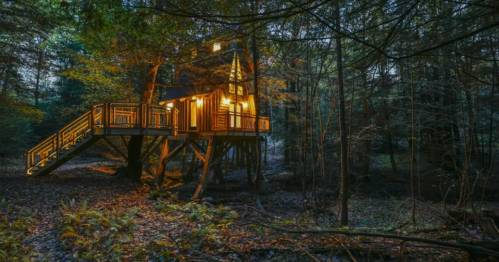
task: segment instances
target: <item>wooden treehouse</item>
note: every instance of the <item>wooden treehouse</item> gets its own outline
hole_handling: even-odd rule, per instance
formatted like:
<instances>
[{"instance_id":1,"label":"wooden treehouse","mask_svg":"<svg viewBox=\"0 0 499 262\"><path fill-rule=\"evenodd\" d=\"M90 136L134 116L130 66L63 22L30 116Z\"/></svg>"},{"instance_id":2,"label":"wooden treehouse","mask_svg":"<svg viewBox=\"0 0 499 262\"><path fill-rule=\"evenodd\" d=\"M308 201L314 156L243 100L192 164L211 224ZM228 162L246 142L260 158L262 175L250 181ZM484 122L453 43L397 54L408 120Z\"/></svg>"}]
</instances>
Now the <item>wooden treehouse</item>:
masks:
<instances>
[{"instance_id":1,"label":"wooden treehouse","mask_svg":"<svg viewBox=\"0 0 499 262\"><path fill-rule=\"evenodd\" d=\"M189 147L198 158L204 163L200 183L193 198L200 198L207 183L210 170L214 172L214 181L219 184L223 179L221 162L231 148L235 147L245 153L248 176L248 182L250 182L250 163L255 163L255 152L257 131L254 96L250 94L249 85L252 75L250 71L247 56L233 44L227 45L215 43L204 50L210 55L199 58L194 57L194 61L180 69L176 82L177 86L171 89L167 95L161 100L160 104L179 110L177 135L168 137L169 140L180 140L184 142L169 153L167 143L161 157L165 164L185 147ZM261 116L258 123L259 130L258 135L261 140L270 134L270 127L269 118ZM158 167L158 184L163 182L164 168ZM202 52L197 50L192 54L194 56ZM201 146L200 141L205 141L206 147Z\"/></svg>"},{"instance_id":2,"label":"wooden treehouse","mask_svg":"<svg viewBox=\"0 0 499 262\"><path fill-rule=\"evenodd\" d=\"M257 133L261 142L270 134L269 117L259 117L257 130L254 96L250 94L249 84L252 77L248 60L240 57L248 57L233 44L225 45L216 43L206 48L193 51L193 62L180 68L177 75L176 84L161 101L159 105L124 103L106 103L93 106L91 110L68 125L27 152L26 157L26 169L28 175L33 176L48 174L98 140L103 139L107 142L127 160L126 154L122 153L106 136L121 136L123 143L127 145L124 136L133 135L154 136L154 140L141 154L141 161L145 160L162 144L161 156L156 175L158 186L163 184L166 165L180 152L189 148L198 159L204 163L200 182L193 198L201 198L212 170L214 175L213 179L217 184L224 179L221 164L222 160L233 147L245 154L248 176L248 183L252 183L250 164L256 162ZM180 141L174 150L169 150L168 141ZM201 57L194 57L200 53L205 55Z\"/></svg>"}]
</instances>

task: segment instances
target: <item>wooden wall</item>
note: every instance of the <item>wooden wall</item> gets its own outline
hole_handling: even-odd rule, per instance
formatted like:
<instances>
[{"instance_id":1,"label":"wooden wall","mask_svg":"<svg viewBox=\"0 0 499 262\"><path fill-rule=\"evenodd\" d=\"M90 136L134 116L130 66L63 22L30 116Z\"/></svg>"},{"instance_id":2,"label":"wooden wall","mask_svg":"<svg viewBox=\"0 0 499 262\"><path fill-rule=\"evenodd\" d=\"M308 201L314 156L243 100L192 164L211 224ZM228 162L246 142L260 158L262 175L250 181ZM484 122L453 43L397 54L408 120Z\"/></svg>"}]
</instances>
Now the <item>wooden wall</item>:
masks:
<instances>
[{"instance_id":1,"label":"wooden wall","mask_svg":"<svg viewBox=\"0 0 499 262\"><path fill-rule=\"evenodd\" d=\"M236 93L229 93L229 85L223 85L211 94L200 95L196 97L198 98L202 97L202 105L197 106L197 130L189 130L190 118L190 109L189 102L194 100L190 97L175 100L174 105L179 111L178 130L182 132L189 131L187 132L213 131L215 127L215 123L220 127L226 127L226 118L225 114L229 111L230 105L223 103L223 99L229 98L231 103L235 103L237 98L237 104L247 103L247 108L243 107L242 109L243 114L255 114L255 109L253 97L249 95L248 88L249 83L243 83L239 86L243 86L243 95L236 95ZM214 119L214 112L218 114L217 119ZM237 87L235 89L237 93Z\"/></svg>"}]
</instances>

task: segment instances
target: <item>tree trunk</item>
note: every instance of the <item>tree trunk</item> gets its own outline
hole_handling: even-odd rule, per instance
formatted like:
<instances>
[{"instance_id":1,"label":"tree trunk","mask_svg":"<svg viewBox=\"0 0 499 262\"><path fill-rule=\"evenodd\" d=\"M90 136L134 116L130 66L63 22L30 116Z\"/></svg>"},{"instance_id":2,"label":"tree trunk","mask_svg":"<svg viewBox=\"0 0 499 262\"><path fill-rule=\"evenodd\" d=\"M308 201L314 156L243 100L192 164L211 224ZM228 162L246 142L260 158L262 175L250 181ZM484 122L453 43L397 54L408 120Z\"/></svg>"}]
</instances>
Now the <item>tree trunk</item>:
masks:
<instances>
[{"instance_id":1,"label":"tree trunk","mask_svg":"<svg viewBox=\"0 0 499 262\"><path fill-rule=\"evenodd\" d=\"M135 181L139 183L142 173L142 164L139 160L141 155L141 149L143 140L143 136L139 135L133 135L128 143L128 165L126 169L125 175Z\"/></svg>"},{"instance_id":2,"label":"tree trunk","mask_svg":"<svg viewBox=\"0 0 499 262\"><path fill-rule=\"evenodd\" d=\"M363 66L361 73L362 85L363 93L363 108L364 126L367 127L370 125L370 111L368 106L367 85L367 68ZM370 159L371 145L371 141L369 137L365 138L364 152L363 155L363 176L365 180L369 177L370 167Z\"/></svg>"},{"instance_id":3,"label":"tree trunk","mask_svg":"<svg viewBox=\"0 0 499 262\"><path fill-rule=\"evenodd\" d=\"M255 190L257 203L260 209L262 209L259 196L259 185L262 178L261 161L261 153L259 125L260 113L260 106L259 89L258 82L259 56L257 47L256 36L255 30L252 35L252 47L254 74L254 88L255 110L255 130L256 135L255 139L256 157L256 177ZM257 2L252 2L255 14L256 14L258 9L256 6Z\"/></svg>"},{"instance_id":4,"label":"tree trunk","mask_svg":"<svg viewBox=\"0 0 499 262\"><path fill-rule=\"evenodd\" d=\"M140 162L142 144L143 142L143 135L132 135L128 144L128 165L124 174L126 177L130 178L135 181L139 182L142 175L142 162ZM152 95L154 90L154 85L158 69L161 64L160 62L156 65L151 65L146 75L146 81L145 81L141 99L141 103L151 103L152 99ZM162 159L158 160L162 162Z\"/></svg>"},{"instance_id":5,"label":"tree trunk","mask_svg":"<svg viewBox=\"0 0 499 262\"><path fill-rule=\"evenodd\" d=\"M387 122L387 141L389 152L391 165L392 167L392 171L395 175L398 172L397 167L397 166L394 155L393 145L391 132L391 128L388 110L388 106L386 100L385 101L385 118Z\"/></svg>"},{"instance_id":6,"label":"tree trunk","mask_svg":"<svg viewBox=\"0 0 499 262\"><path fill-rule=\"evenodd\" d=\"M496 59L495 52L493 52L493 60L494 58L493 67L493 72L492 85L490 109L489 124L489 129L488 154L488 161L487 165L488 175L491 175L492 169L493 154L492 153L492 136L494 131L493 127L494 117L493 118L494 114L495 85L496 87L498 80L499 82L498 75L498 71Z\"/></svg>"},{"instance_id":7,"label":"tree trunk","mask_svg":"<svg viewBox=\"0 0 499 262\"><path fill-rule=\"evenodd\" d=\"M40 92L40 82L42 62L42 56L43 54L41 50L40 50L38 54L38 61L37 70L36 81L34 97L35 97L35 106L38 106L39 104Z\"/></svg>"},{"instance_id":8,"label":"tree trunk","mask_svg":"<svg viewBox=\"0 0 499 262\"><path fill-rule=\"evenodd\" d=\"M290 163L290 150L291 152L290 143L291 145L290 140L289 134L286 134L284 144L285 151L284 154L284 163L287 165L291 164ZM284 124L285 130L289 130L289 121L288 106L285 106L284 111L285 109L285 122Z\"/></svg>"},{"instance_id":9,"label":"tree trunk","mask_svg":"<svg viewBox=\"0 0 499 262\"><path fill-rule=\"evenodd\" d=\"M347 145L345 117L344 85L343 81L342 60L342 51L341 38L336 36L336 51L337 59L338 81L339 107L339 129L340 133L341 153L341 209L340 222L342 226L348 226L348 184L347 161ZM335 1L336 30L340 32L340 24L341 22L339 1Z\"/></svg>"}]
</instances>

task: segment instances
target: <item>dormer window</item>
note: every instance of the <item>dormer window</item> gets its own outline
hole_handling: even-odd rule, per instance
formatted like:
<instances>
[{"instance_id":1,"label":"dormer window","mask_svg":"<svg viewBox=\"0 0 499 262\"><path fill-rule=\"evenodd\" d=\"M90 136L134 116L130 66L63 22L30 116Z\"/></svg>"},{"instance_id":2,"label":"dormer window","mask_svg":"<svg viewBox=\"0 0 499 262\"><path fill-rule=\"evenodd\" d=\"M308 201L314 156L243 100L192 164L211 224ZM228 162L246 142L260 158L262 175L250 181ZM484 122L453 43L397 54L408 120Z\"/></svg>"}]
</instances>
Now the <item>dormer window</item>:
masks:
<instances>
[{"instance_id":1,"label":"dormer window","mask_svg":"<svg viewBox=\"0 0 499 262\"><path fill-rule=\"evenodd\" d=\"M213 46L213 51L215 52L221 49L221 47L220 43L215 43Z\"/></svg>"}]
</instances>

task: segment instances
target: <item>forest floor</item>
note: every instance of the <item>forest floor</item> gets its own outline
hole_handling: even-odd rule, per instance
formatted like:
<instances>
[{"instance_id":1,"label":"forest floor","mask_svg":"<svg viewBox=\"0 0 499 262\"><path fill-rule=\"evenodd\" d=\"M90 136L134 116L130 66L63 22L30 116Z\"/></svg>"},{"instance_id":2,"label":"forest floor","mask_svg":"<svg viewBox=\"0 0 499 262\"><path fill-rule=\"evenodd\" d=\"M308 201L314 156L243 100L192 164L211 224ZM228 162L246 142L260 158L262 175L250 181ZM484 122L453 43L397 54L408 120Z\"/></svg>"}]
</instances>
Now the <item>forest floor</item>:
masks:
<instances>
[{"instance_id":1,"label":"forest floor","mask_svg":"<svg viewBox=\"0 0 499 262\"><path fill-rule=\"evenodd\" d=\"M0 165L0 261L71 261L76 260L89 261L339 261L467 261L470 256L467 252L432 244L381 237L355 236L356 232L379 233L444 241L451 243L483 241L483 235L475 223L452 223L441 202L417 201L416 225L410 224L411 202L407 194L407 183L387 178L383 181L354 182L349 206L350 228L338 228L338 202L333 192L324 189L324 182L315 189L315 199L310 188L308 198L316 201L303 202L301 185L289 169L269 162L263 170L270 183L270 191L260 197L263 210L256 208L252 187L246 185L245 168L229 167L228 181L221 186L211 186L212 190L207 191L205 202L194 202L190 200L198 181L183 184L171 179L167 190L157 191L145 186L117 180L109 175L114 173L115 162L91 158L76 158L47 177L27 178L22 167L16 163ZM483 209L499 211L499 201L484 202ZM315 232L335 227L352 235ZM439 187L433 187L432 191L439 191Z\"/></svg>"}]
</instances>

